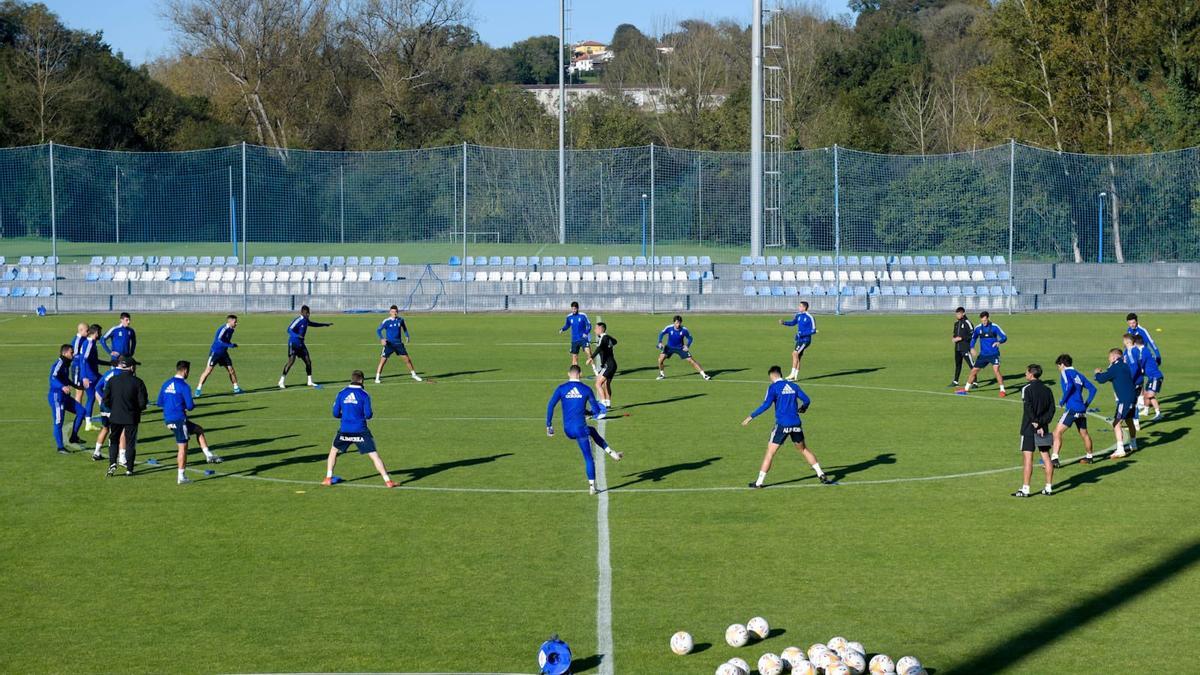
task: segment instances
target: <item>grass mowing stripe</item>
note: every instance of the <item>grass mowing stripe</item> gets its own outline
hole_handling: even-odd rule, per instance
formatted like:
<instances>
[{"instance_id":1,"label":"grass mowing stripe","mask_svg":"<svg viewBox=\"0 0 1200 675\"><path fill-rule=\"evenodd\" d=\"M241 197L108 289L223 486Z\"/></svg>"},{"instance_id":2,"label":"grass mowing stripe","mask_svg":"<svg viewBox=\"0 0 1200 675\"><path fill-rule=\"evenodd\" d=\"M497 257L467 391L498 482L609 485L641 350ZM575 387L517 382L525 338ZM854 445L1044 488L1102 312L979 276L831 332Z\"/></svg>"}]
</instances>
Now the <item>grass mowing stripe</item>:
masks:
<instances>
[{"instance_id":1,"label":"grass mowing stripe","mask_svg":"<svg viewBox=\"0 0 1200 675\"><path fill-rule=\"evenodd\" d=\"M599 670L601 675L610 675L614 674L613 657L612 611L612 574L610 553L609 498L606 481L606 471L607 453L601 451L596 464L596 477L598 493L597 506L597 568L598 572L597 587L597 652L600 656ZM602 419L597 422L597 428L602 438L606 433L606 421Z\"/></svg>"}]
</instances>

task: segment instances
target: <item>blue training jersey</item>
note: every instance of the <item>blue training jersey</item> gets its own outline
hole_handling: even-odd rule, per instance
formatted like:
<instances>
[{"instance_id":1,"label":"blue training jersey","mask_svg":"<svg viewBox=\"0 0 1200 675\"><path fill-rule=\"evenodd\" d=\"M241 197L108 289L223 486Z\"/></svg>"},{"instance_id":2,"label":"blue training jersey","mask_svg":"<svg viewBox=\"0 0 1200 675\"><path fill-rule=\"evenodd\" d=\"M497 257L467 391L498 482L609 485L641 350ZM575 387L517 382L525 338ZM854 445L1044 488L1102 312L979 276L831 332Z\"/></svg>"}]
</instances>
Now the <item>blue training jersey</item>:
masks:
<instances>
[{"instance_id":1,"label":"blue training jersey","mask_svg":"<svg viewBox=\"0 0 1200 675\"><path fill-rule=\"evenodd\" d=\"M582 312L567 314L563 327L559 331L561 332L570 330L572 342L587 340L590 339L590 332L592 327L586 314Z\"/></svg>"},{"instance_id":2,"label":"blue training jersey","mask_svg":"<svg viewBox=\"0 0 1200 675\"><path fill-rule=\"evenodd\" d=\"M236 348L237 346L232 340L235 329L226 323L220 326L214 335L213 341L210 352L214 355L221 355L226 353L231 348Z\"/></svg>"},{"instance_id":3,"label":"blue training jersey","mask_svg":"<svg viewBox=\"0 0 1200 675\"><path fill-rule=\"evenodd\" d=\"M1060 383L1062 394L1059 405L1071 412L1078 413L1086 412L1097 392L1096 386L1074 368L1066 368L1061 372ZM1087 391L1087 397L1084 401L1083 391Z\"/></svg>"},{"instance_id":4,"label":"blue training jersey","mask_svg":"<svg viewBox=\"0 0 1200 675\"><path fill-rule=\"evenodd\" d=\"M980 350L980 356L995 356L999 355L999 345L1007 342L1007 336L997 324L990 322L986 325L981 324L975 327L971 339L970 348L973 350L978 342Z\"/></svg>"},{"instance_id":5,"label":"blue training jersey","mask_svg":"<svg viewBox=\"0 0 1200 675\"><path fill-rule=\"evenodd\" d=\"M103 403L104 394L110 380L121 371L114 367L101 376L96 385L96 400L100 402L100 406L101 410L107 412L107 410Z\"/></svg>"},{"instance_id":6,"label":"blue training jersey","mask_svg":"<svg viewBox=\"0 0 1200 675\"><path fill-rule=\"evenodd\" d=\"M100 345L109 353L115 353L119 355L134 356L136 348L136 335L134 329L118 324L107 331L100 340Z\"/></svg>"},{"instance_id":7,"label":"blue training jersey","mask_svg":"<svg viewBox=\"0 0 1200 675\"><path fill-rule=\"evenodd\" d=\"M52 365L49 376L49 391L52 393L57 392L62 393L62 387L71 385L70 376L70 361L65 358L60 356Z\"/></svg>"},{"instance_id":8,"label":"blue training jersey","mask_svg":"<svg viewBox=\"0 0 1200 675\"><path fill-rule=\"evenodd\" d=\"M339 433L347 434L362 433L368 431L367 422L373 415L370 397L362 386L352 384L341 390L336 396L332 411L333 417L340 420Z\"/></svg>"},{"instance_id":9,"label":"blue training jersey","mask_svg":"<svg viewBox=\"0 0 1200 675\"><path fill-rule=\"evenodd\" d=\"M672 349L680 349L691 346L693 339L690 333L686 327L675 328L674 324L670 324L661 331L658 337L658 342Z\"/></svg>"},{"instance_id":10,"label":"blue training jersey","mask_svg":"<svg viewBox=\"0 0 1200 675\"><path fill-rule=\"evenodd\" d=\"M815 319L807 312L800 312L795 314L792 320L783 322L783 326L795 326L797 331L796 336L796 341L811 341L812 336L816 333L815 324Z\"/></svg>"},{"instance_id":11,"label":"blue training jersey","mask_svg":"<svg viewBox=\"0 0 1200 675\"><path fill-rule=\"evenodd\" d=\"M289 325L287 330L289 345L299 346L304 344L306 334L308 327L325 327L331 325L327 323L315 322L300 314Z\"/></svg>"},{"instance_id":12,"label":"blue training jersey","mask_svg":"<svg viewBox=\"0 0 1200 675\"><path fill-rule=\"evenodd\" d=\"M1129 370L1131 378L1135 382L1140 382L1144 374L1142 370L1142 362L1143 356L1141 351L1135 346L1124 350L1122 360Z\"/></svg>"},{"instance_id":13,"label":"blue training jersey","mask_svg":"<svg viewBox=\"0 0 1200 675\"><path fill-rule=\"evenodd\" d=\"M86 338L83 342L81 350L76 356L75 362L78 366L78 375L80 380L87 379L94 384L100 375L100 365L99 350L97 345L98 339Z\"/></svg>"},{"instance_id":14,"label":"blue training jersey","mask_svg":"<svg viewBox=\"0 0 1200 675\"><path fill-rule=\"evenodd\" d=\"M1144 347L1136 348L1139 354L1139 361L1142 374L1149 379L1154 380L1163 378L1163 372L1148 348Z\"/></svg>"},{"instance_id":15,"label":"blue training jersey","mask_svg":"<svg viewBox=\"0 0 1200 675\"><path fill-rule=\"evenodd\" d=\"M1161 362L1161 352L1147 330L1143 326L1139 326L1127 329L1127 332L1135 337L1140 335L1143 339L1145 348L1149 349L1153 356L1153 359L1157 362Z\"/></svg>"},{"instance_id":16,"label":"blue training jersey","mask_svg":"<svg viewBox=\"0 0 1200 675\"><path fill-rule=\"evenodd\" d=\"M555 407L561 402L564 428L568 430L582 430L586 425L586 420L589 404L594 414L599 415L604 413L606 409L595 397L593 391L588 385L576 380L571 380L558 386L549 400L546 413L546 427L552 427Z\"/></svg>"},{"instance_id":17,"label":"blue training jersey","mask_svg":"<svg viewBox=\"0 0 1200 675\"><path fill-rule=\"evenodd\" d=\"M81 336L76 334L73 338L71 343L73 352L72 366L76 368L80 366L82 359L82 354L85 343L88 339L86 335Z\"/></svg>"},{"instance_id":18,"label":"blue training jersey","mask_svg":"<svg viewBox=\"0 0 1200 675\"><path fill-rule=\"evenodd\" d=\"M753 418L759 416L774 404L775 411L775 421L777 426L784 427L796 427L801 425L801 419L799 413L799 408L810 404L811 400L796 383L781 379L772 383L769 387L761 405L749 415Z\"/></svg>"},{"instance_id":19,"label":"blue training jersey","mask_svg":"<svg viewBox=\"0 0 1200 675\"><path fill-rule=\"evenodd\" d=\"M163 409L163 419L167 422L179 422L185 420L187 412L195 408L190 387L183 378L176 376L164 381L155 404Z\"/></svg>"},{"instance_id":20,"label":"blue training jersey","mask_svg":"<svg viewBox=\"0 0 1200 675\"><path fill-rule=\"evenodd\" d=\"M1136 401L1137 395L1134 382L1130 375L1127 365L1121 361L1111 363L1106 371L1097 373L1096 378L1099 383L1111 383L1118 402L1129 405Z\"/></svg>"},{"instance_id":21,"label":"blue training jersey","mask_svg":"<svg viewBox=\"0 0 1200 675\"><path fill-rule=\"evenodd\" d=\"M398 317L394 318L388 317L381 322L376 331L378 337L392 343L398 343L402 341L402 335L408 338L408 332L406 324L402 317Z\"/></svg>"}]
</instances>

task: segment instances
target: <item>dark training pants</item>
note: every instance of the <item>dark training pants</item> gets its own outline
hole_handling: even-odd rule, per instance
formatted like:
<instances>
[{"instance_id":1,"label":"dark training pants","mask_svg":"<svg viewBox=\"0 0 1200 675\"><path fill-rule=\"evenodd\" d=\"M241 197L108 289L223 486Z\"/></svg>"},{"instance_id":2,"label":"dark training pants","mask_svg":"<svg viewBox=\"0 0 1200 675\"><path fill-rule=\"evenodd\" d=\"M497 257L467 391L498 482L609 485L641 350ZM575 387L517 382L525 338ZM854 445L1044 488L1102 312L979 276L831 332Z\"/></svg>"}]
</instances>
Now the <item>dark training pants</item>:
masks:
<instances>
[{"instance_id":1,"label":"dark training pants","mask_svg":"<svg viewBox=\"0 0 1200 675\"><path fill-rule=\"evenodd\" d=\"M964 361L969 369L973 368L974 364L969 351L961 351L955 350L955 369L954 380L959 382Z\"/></svg>"},{"instance_id":2,"label":"dark training pants","mask_svg":"<svg viewBox=\"0 0 1200 675\"><path fill-rule=\"evenodd\" d=\"M118 463L121 439L123 433L125 437L127 470L132 470L135 461L138 424L119 424L110 422L109 429L110 434L109 439L110 444L109 451L109 464L114 465Z\"/></svg>"}]
</instances>

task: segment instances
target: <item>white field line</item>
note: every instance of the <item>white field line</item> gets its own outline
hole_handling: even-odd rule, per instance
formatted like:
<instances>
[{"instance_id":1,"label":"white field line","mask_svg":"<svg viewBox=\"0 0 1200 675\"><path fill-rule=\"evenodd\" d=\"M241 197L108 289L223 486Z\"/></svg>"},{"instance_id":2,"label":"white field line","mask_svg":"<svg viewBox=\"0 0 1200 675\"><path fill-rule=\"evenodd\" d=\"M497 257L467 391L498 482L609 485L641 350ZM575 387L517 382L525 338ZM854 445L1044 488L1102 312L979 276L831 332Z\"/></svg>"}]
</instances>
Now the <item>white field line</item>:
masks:
<instances>
[{"instance_id":1,"label":"white field line","mask_svg":"<svg viewBox=\"0 0 1200 675\"><path fill-rule=\"evenodd\" d=\"M596 486L599 492L597 499L597 567L598 571L597 588L597 652L601 658L599 669L600 675L613 675L612 588L612 572L610 551L609 504L609 494L606 481L606 466L608 455L601 448L593 446L596 453ZM602 419L597 422L597 429L601 436L606 436L606 421Z\"/></svg>"}]
</instances>

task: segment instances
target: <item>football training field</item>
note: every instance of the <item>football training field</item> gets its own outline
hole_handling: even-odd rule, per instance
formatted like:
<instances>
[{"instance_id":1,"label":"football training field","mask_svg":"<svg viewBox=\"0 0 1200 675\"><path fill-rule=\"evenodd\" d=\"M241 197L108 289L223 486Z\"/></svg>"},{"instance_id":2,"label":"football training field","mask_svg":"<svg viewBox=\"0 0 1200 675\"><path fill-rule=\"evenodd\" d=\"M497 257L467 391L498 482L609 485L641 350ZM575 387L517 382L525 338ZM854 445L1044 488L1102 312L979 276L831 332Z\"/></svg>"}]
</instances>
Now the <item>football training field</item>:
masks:
<instances>
[{"instance_id":1,"label":"football training field","mask_svg":"<svg viewBox=\"0 0 1200 675\"><path fill-rule=\"evenodd\" d=\"M791 446L781 448L765 490L750 491L773 421L770 411L744 429L739 423L763 398L770 364L788 369L793 331L769 316L685 316L696 357L714 378L707 383L678 360L669 361L665 381L655 381L656 336L670 316L602 315L619 344L613 415L601 428L624 461L601 460L606 493L588 496L579 449L561 433L545 437L545 403L570 364L560 315L412 315L410 352L426 383L415 383L394 357L380 386L370 382L380 350L374 331L382 315L313 315L336 325L307 333L320 390L305 388L303 364L293 368L286 391L277 389L290 315L242 315L232 354L246 393L234 397L224 372L213 373L193 415L225 462L209 477L198 449L191 454L193 485L175 485L174 443L153 406L141 426L137 476L104 478L106 462L55 454L46 399L48 369L80 319L113 326L113 316L0 317L0 469L0 606L0 670L11 672L393 672L532 673L539 644L555 632L572 645L579 673L705 673L737 655L754 665L760 654L844 636L895 658L912 653L933 673L1185 672L1200 643L1200 454L1195 408L1200 392L1200 322L1195 315L1142 315L1164 354L1163 420L1143 426L1139 453L1080 466L1081 439L1069 431L1053 496L1016 499L1021 375L1028 362L1042 363L1057 398L1055 356L1068 351L1089 379L1125 330L1123 314L995 316L1010 338L1001 353L1010 396L1001 400L988 372L980 390L960 398L952 390L951 316L817 316L818 334L802 365L800 384L814 400L803 421L810 446L839 485L823 486ZM194 387L222 315L134 315L140 369L152 399L178 359L192 360ZM338 461L341 486L320 486L335 425L332 400L356 367L366 372L375 412L371 428L399 489L386 489L368 460L351 451ZM757 615L768 618L775 635L738 650L724 644L725 627ZM1099 452L1111 448L1112 389L1102 384L1089 426ZM695 653L672 655L667 640L680 629L695 636Z\"/></svg>"}]
</instances>

